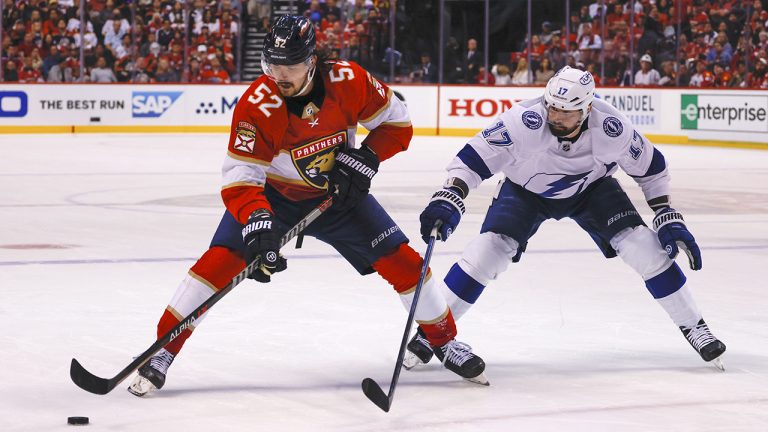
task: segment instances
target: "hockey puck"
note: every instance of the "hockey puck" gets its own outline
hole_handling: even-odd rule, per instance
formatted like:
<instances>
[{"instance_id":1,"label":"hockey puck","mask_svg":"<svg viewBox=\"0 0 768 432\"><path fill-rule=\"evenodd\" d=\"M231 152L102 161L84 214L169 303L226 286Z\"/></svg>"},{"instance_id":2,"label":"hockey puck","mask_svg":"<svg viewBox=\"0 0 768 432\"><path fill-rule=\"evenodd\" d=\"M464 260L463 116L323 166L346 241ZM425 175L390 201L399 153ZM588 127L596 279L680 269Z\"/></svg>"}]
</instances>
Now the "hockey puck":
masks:
<instances>
[{"instance_id":1,"label":"hockey puck","mask_svg":"<svg viewBox=\"0 0 768 432\"><path fill-rule=\"evenodd\" d=\"M68 424L73 425L88 425L89 423L89 419L90 418L86 417L74 416L76 417L68 417L67 422Z\"/></svg>"}]
</instances>

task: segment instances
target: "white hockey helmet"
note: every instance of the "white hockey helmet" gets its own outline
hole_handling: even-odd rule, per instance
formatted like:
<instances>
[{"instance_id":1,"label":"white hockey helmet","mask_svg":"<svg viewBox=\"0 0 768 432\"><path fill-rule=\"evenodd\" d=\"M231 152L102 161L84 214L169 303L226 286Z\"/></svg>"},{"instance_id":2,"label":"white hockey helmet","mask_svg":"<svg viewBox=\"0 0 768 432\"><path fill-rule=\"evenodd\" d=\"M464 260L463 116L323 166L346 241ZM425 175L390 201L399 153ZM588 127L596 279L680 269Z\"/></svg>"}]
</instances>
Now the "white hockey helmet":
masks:
<instances>
[{"instance_id":1,"label":"white hockey helmet","mask_svg":"<svg viewBox=\"0 0 768 432\"><path fill-rule=\"evenodd\" d=\"M549 80L546 86L544 96L544 101L546 108L554 107L560 110L570 111L581 110L582 114L579 124L581 124L587 116L595 94L595 84L592 73L573 68L569 66L564 66Z\"/></svg>"}]
</instances>

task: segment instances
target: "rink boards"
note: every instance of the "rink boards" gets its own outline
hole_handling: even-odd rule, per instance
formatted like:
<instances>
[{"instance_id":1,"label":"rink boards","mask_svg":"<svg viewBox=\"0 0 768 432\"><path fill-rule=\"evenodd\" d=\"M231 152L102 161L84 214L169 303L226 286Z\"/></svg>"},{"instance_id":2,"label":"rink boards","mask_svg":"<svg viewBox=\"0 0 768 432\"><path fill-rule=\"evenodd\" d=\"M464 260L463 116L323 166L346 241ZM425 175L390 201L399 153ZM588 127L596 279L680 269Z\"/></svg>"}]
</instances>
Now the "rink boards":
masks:
<instances>
[{"instance_id":1,"label":"rink boards","mask_svg":"<svg viewBox=\"0 0 768 432\"><path fill-rule=\"evenodd\" d=\"M108 84L104 85L8 84L0 92L0 133L85 133L228 132L233 109L247 85L134 85ZM651 139L658 142L708 144L742 147L765 148L768 143L768 90L727 90L599 88L597 95L617 108ZM404 99L409 108L415 133L419 135L470 136L488 125L497 115L520 101L540 96L543 88L517 87L429 85L392 85L393 89Z\"/></svg>"}]
</instances>

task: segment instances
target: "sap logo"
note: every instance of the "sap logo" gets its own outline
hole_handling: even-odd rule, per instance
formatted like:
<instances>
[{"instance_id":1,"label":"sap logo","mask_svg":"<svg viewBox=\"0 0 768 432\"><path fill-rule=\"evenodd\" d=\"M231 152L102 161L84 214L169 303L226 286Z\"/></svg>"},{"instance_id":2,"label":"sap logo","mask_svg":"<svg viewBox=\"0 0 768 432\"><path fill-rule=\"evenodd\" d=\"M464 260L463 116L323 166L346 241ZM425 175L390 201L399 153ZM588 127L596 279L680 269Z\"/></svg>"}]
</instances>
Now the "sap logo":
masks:
<instances>
[{"instance_id":1,"label":"sap logo","mask_svg":"<svg viewBox=\"0 0 768 432\"><path fill-rule=\"evenodd\" d=\"M132 115L134 118L139 117L160 117L169 109L183 92L133 92L132 97Z\"/></svg>"},{"instance_id":2,"label":"sap logo","mask_svg":"<svg viewBox=\"0 0 768 432\"><path fill-rule=\"evenodd\" d=\"M25 92L19 91L0 91L0 117L25 117L28 112L28 97Z\"/></svg>"}]
</instances>

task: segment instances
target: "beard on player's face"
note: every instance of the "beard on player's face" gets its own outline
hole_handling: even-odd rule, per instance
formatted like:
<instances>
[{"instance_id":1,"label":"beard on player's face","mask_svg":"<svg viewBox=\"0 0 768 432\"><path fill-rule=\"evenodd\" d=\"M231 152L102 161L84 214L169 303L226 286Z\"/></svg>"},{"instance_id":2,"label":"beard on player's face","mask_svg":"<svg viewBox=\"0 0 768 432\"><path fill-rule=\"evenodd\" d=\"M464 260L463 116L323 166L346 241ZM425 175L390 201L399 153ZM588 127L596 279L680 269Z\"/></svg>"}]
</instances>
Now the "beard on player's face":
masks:
<instances>
[{"instance_id":1,"label":"beard on player's face","mask_svg":"<svg viewBox=\"0 0 768 432\"><path fill-rule=\"evenodd\" d=\"M552 134L557 137L564 137L569 135L575 131L580 125L571 126L567 126L560 124L555 124L548 122L549 129Z\"/></svg>"},{"instance_id":2,"label":"beard on player's face","mask_svg":"<svg viewBox=\"0 0 768 432\"><path fill-rule=\"evenodd\" d=\"M550 130L553 135L559 137L567 136L574 132L581 124L581 110L576 110L568 111L550 107L547 112L547 123Z\"/></svg>"}]
</instances>

